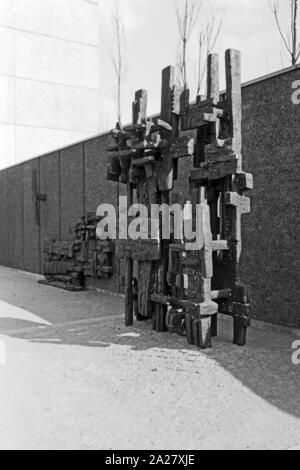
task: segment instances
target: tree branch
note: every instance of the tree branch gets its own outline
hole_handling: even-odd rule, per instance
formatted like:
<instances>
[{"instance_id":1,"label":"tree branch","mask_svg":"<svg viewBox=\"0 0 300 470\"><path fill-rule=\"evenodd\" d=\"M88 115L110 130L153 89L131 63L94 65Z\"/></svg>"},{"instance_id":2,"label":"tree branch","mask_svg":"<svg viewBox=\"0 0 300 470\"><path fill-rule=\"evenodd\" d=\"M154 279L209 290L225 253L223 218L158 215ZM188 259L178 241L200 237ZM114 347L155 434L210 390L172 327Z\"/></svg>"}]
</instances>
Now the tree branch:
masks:
<instances>
[{"instance_id":1,"label":"tree branch","mask_svg":"<svg viewBox=\"0 0 300 470\"><path fill-rule=\"evenodd\" d=\"M278 0L270 4L270 8L275 18L276 24L285 48L291 58L292 66L296 64L300 56L300 52L299 47L300 47L300 43L298 44L297 32L298 6L298 0L289 0L290 4L290 31L285 35L283 32L279 18L279 0Z\"/></svg>"},{"instance_id":2,"label":"tree branch","mask_svg":"<svg viewBox=\"0 0 300 470\"><path fill-rule=\"evenodd\" d=\"M124 73L124 50L125 36L124 32L122 33L123 26L122 25L122 18L119 5L119 1L115 0L115 8L113 18L114 35L115 45L115 51L110 51L110 56L112 63L117 79L117 101L116 105L117 109L117 117L120 128L122 128L122 92Z\"/></svg>"},{"instance_id":3,"label":"tree branch","mask_svg":"<svg viewBox=\"0 0 300 470\"><path fill-rule=\"evenodd\" d=\"M177 18L178 26L179 36L181 43L181 57L180 59L181 63L180 67L182 76L182 80L184 88L187 89L187 52L188 44L190 39L199 17L200 12L202 5L202 0L184 0L184 4L180 9L179 3L174 0L174 4Z\"/></svg>"}]
</instances>

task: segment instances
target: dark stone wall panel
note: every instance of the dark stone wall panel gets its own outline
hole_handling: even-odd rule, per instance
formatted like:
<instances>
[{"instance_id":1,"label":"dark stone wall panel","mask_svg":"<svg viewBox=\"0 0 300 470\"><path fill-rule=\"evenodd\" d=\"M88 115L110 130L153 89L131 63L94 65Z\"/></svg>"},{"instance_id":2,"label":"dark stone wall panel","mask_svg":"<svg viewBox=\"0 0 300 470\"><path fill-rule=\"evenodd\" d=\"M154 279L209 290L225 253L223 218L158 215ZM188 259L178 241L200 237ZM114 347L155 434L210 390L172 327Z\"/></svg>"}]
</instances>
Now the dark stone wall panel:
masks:
<instances>
[{"instance_id":1,"label":"dark stone wall panel","mask_svg":"<svg viewBox=\"0 0 300 470\"><path fill-rule=\"evenodd\" d=\"M59 183L60 179L59 170L59 153L57 152L40 158L40 189L41 193L46 195L46 201L41 204L41 250L43 250L44 241L52 239L60 240L60 187Z\"/></svg>"},{"instance_id":2,"label":"dark stone wall panel","mask_svg":"<svg viewBox=\"0 0 300 470\"><path fill-rule=\"evenodd\" d=\"M83 150L83 143L75 146L65 149L60 152L60 206L61 228L61 239L67 241L73 239L72 229L84 214L84 173Z\"/></svg>"},{"instance_id":3,"label":"dark stone wall panel","mask_svg":"<svg viewBox=\"0 0 300 470\"><path fill-rule=\"evenodd\" d=\"M106 149L111 141L111 137L109 135L105 135L85 143L85 205L86 212L91 212L95 213L99 204L106 203L117 205L117 183L107 182L107 164Z\"/></svg>"},{"instance_id":4,"label":"dark stone wall panel","mask_svg":"<svg viewBox=\"0 0 300 470\"><path fill-rule=\"evenodd\" d=\"M7 171L5 170L0 173L0 264L6 266L9 264L9 260L8 256L9 246L8 247L9 239L8 211L8 201L7 178Z\"/></svg>"},{"instance_id":5,"label":"dark stone wall panel","mask_svg":"<svg viewBox=\"0 0 300 470\"><path fill-rule=\"evenodd\" d=\"M33 160L22 165L23 173L23 210L24 220L23 224L24 228L24 269L29 272L40 273L40 219L36 207L36 196L39 192L39 160Z\"/></svg>"},{"instance_id":6,"label":"dark stone wall panel","mask_svg":"<svg viewBox=\"0 0 300 470\"><path fill-rule=\"evenodd\" d=\"M300 271L297 239L299 232L299 203L300 197L299 188L300 170L299 166L300 150L300 105L292 104L293 82L300 79L300 69L262 82L243 88L243 146L244 170L253 173L255 188L252 197L252 213L243 218L243 239L244 249L242 261L243 280L252 285L253 297L253 316L259 319L293 327L300 327L300 316L299 277Z\"/></svg>"},{"instance_id":7,"label":"dark stone wall panel","mask_svg":"<svg viewBox=\"0 0 300 470\"><path fill-rule=\"evenodd\" d=\"M7 169L8 198L8 232L9 236L8 263L10 267L23 270L24 266L23 237L24 239L23 214L23 169L21 165Z\"/></svg>"}]
</instances>

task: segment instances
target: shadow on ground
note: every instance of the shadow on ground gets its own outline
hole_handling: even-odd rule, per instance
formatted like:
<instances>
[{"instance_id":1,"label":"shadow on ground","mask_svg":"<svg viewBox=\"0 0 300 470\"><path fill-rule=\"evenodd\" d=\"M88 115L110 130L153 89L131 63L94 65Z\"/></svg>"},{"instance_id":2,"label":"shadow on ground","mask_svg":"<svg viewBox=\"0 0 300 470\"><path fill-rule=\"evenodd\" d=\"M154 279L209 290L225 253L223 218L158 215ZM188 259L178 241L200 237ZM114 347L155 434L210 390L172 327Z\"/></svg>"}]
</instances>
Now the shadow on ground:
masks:
<instances>
[{"instance_id":1,"label":"shadow on ground","mask_svg":"<svg viewBox=\"0 0 300 470\"><path fill-rule=\"evenodd\" d=\"M184 355L184 361L187 365L187 372L197 374L203 361L198 361L201 356L205 356L216 363L260 397L279 409L300 419L300 401L299 396L300 380L300 366L294 366L291 359L293 338L287 335L282 335L251 329L249 334L248 343L245 348L240 348L232 344L232 337L231 324L227 320L220 323L220 336L215 339L212 350L202 351L187 344L186 339L169 333L159 334L152 331L150 323L136 323L132 328L125 328L122 319L112 317L112 319L90 325L67 326L58 328L54 327L40 326L29 331L12 332L10 336L29 341L33 343L76 346L98 348L108 348L112 345L117 345L129 348L133 351L145 351L153 349L160 355L162 363L166 360L166 367L168 367L166 351L172 350ZM194 362L192 369L190 363Z\"/></svg>"}]
</instances>

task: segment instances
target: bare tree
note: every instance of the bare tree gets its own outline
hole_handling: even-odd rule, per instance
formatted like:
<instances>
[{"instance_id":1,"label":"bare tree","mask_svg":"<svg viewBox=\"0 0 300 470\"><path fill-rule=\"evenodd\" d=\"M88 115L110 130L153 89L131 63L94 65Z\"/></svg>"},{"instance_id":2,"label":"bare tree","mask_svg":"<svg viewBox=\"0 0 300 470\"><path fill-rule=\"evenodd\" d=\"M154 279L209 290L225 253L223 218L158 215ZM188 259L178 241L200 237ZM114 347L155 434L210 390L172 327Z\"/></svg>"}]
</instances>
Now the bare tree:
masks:
<instances>
[{"instance_id":1,"label":"bare tree","mask_svg":"<svg viewBox=\"0 0 300 470\"><path fill-rule=\"evenodd\" d=\"M270 6L275 18L277 26L285 48L288 53L291 60L292 65L296 65L300 57L300 40L298 43L298 29L297 25L298 15L298 9L299 5L298 0L288 0L290 11L290 24L287 33L284 33L280 20L279 5L279 0L277 0L272 2Z\"/></svg>"},{"instance_id":2,"label":"bare tree","mask_svg":"<svg viewBox=\"0 0 300 470\"><path fill-rule=\"evenodd\" d=\"M181 59L180 57L182 79L184 88L187 89L187 49L188 43L199 18L200 11L202 6L202 0L175 0L175 6L178 24L180 41L181 43Z\"/></svg>"},{"instance_id":3,"label":"bare tree","mask_svg":"<svg viewBox=\"0 0 300 470\"><path fill-rule=\"evenodd\" d=\"M207 63L207 59L208 55L212 53L215 47L219 37L222 28L223 22L223 18L217 21L217 16L213 15L210 21L207 24L205 29L199 32L198 51L198 68L197 91L197 95L199 95L201 90L202 85L205 75Z\"/></svg>"},{"instance_id":4,"label":"bare tree","mask_svg":"<svg viewBox=\"0 0 300 470\"><path fill-rule=\"evenodd\" d=\"M115 0L114 12L113 16L114 40L113 49L110 54L112 62L115 72L117 79L117 95L116 100L117 114L118 124L122 129L122 95L124 82L125 70L125 45L126 41L125 36L124 26L120 9L119 0Z\"/></svg>"}]
</instances>

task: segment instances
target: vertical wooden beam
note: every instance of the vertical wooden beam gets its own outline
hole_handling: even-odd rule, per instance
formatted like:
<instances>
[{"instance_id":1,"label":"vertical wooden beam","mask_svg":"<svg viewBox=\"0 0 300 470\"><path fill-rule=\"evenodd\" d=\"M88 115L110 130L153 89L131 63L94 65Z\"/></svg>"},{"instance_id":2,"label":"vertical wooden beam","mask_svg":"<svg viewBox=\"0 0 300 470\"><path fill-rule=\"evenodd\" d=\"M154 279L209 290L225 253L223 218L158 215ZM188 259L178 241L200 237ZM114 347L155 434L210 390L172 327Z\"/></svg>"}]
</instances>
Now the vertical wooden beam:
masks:
<instances>
[{"instance_id":1,"label":"vertical wooden beam","mask_svg":"<svg viewBox=\"0 0 300 470\"><path fill-rule=\"evenodd\" d=\"M230 132L233 139L233 150L238 159L238 170L241 171L242 167L242 131L241 127L242 123L242 107L241 84L241 55L239 51L230 49L226 51L225 61L226 71L226 84L227 90L226 95L229 114Z\"/></svg>"},{"instance_id":2,"label":"vertical wooden beam","mask_svg":"<svg viewBox=\"0 0 300 470\"><path fill-rule=\"evenodd\" d=\"M129 326L133 325L134 301L133 288L133 261L130 253L126 253L125 266L125 326ZM128 209L133 203L133 184L128 183L127 187Z\"/></svg>"},{"instance_id":3,"label":"vertical wooden beam","mask_svg":"<svg viewBox=\"0 0 300 470\"><path fill-rule=\"evenodd\" d=\"M176 84L176 67L172 66L169 66L162 70L162 80L161 103L161 119L171 124L172 122L172 114L173 104L174 88Z\"/></svg>"},{"instance_id":4,"label":"vertical wooden beam","mask_svg":"<svg viewBox=\"0 0 300 470\"><path fill-rule=\"evenodd\" d=\"M125 261L125 322L126 326L131 326L133 323L134 311L133 272L133 268L134 264L130 252L127 251ZM147 115L147 90L138 90L135 94L135 99L133 103L132 110L132 121L133 125L137 125L142 123L142 121L146 119ZM127 185L127 209L133 205L134 186L130 181Z\"/></svg>"},{"instance_id":5,"label":"vertical wooden beam","mask_svg":"<svg viewBox=\"0 0 300 470\"><path fill-rule=\"evenodd\" d=\"M133 325L134 300L133 297L133 261L129 254L126 254L126 262L125 285L125 295L126 299L125 308L125 324L127 327Z\"/></svg>"},{"instance_id":6,"label":"vertical wooden beam","mask_svg":"<svg viewBox=\"0 0 300 470\"><path fill-rule=\"evenodd\" d=\"M207 99L212 99L214 106L218 104L220 98L219 81L219 56L216 54L211 54L208 56L207 69Z\"/></svg>"},{"instance_id":7,"label":"vertical wooden beam","mask_svg":"<svg viewBox=\"0 0 300 470\"><path fill-rule=\"evenodd\" d=\"M147 91L143 89L139 90L135 93L135 100L134 100L132 108L133 112L133 117L132 119L133 125L140 125L146 119L147 115Z\"/></svg>"},{"instance_id":8,"label":"vertical wooden beam","mask_svg":"<svg viewBox=\"0 0 300 470\"><path fill-rule=\"evenodd\" d=\"M248 290L238 282L240 281L239 265L242 247L241 224L241 214L250 212L250 204L249 199L237 192L231 192L235 185L231 182L225 194L225 220L228 224L228 238L230 241L230 259L229 266L233 280L233 299L232 308L234 323L234 336L233 343L239 346L244 346L246 342L247 329L250 325L249 312L250 306L246 297L239 293ZM239 52L234 50L227 50L226 56L227 103L229 114L230 128L233 150L238 159L238 164L237 173L242 174L242 108L241 85L241 57ZM236 177L233 181L237 181Z\"/></svg>"},{"instance_id":9,"label":"vertical wooden beam","mask_svg":"<svg viewBox=\"0 0 300 470\"><path fill-rule=\"evenodd\" d=\"M168 132L164 137L164 133L162 133L163 138L174 139L178 138L179 119L183 89L183 88L177 85L177 68L173 66L170 66L162 70L161 112L160 118L172 125L172 136ZM157 180L160 191L165 192L172 191L178 162L173 160L173 155L169 152L163 156L163 160L156 165Z\"/></svg>"},{"instance_id":10,"label":"vertical wooden beam","mask_svg":"<svg viewBox=\"0 0 300 470\"><path fill-rule=\"evenodd\" d=\"M169 66L162 71L161 113L161 119L172 125L172 137L175 138L178 136L179 119L181 104L181 97L182 89L176 85L176 68ZM170 151L163 155L162 161L156 163L156 170L158 187L160 191L160 195L161 203L169 204L169 192L173 189L174 179L174 169L176 164ZM160 295L166 294L166 280L168 268L168 258L170 241L161 239L162 259L158 262L156 267L158 274L158 282L157 288ZM153 327L158 332L165 332L167 329L166 325L167 307L162 305L157 305L154 314ZM170 138L170 134L166 132L166 136L162 132L162 136L168 139Z\"/></svg>"}]
</instances>

